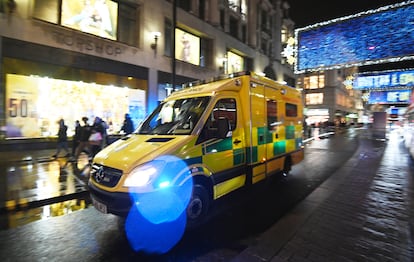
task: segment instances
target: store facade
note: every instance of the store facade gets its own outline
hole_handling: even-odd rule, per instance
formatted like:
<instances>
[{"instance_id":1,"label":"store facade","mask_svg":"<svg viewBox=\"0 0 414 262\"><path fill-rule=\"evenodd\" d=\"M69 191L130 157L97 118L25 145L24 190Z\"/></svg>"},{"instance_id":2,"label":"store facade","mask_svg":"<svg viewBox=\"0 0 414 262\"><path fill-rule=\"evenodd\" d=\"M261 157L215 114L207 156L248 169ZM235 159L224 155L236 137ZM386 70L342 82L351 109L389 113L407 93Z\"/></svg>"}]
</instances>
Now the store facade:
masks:
<instances>
[{"instance_id":1,"label":"store facade","mask_svg":"<svg viewBox=\"0 0 414 262\"><path fill-rule=\"evenodd\" d=\"M115 133L119 131L123 121L125 113L129 113L136 125L146 114L146 103L148 88L148 68L123 63L88 55L3 37L1 38L2 46L2 59L3 91L1 95L5 105L2 113L4 134L7 138L20 137L28 138L54 136L57 132L57 120L64 119L69 128L68 136L73 134L75 121L85 116L89 118L91 123L96 116L100 117L108 123L110 133Z\"/></svg>"},{"instance_id":2,"label":"store facade","mask_svg":"<svg viewBox=\"0 0 414 262\"><path fill-rule=\"evenodd\" d=\"M118 134L126 113L132 117L135 126L167 96L182 84L190 81L208 79L224 74L247 70L261 72L270 65L275 73L275 80L295 79L292 68L281 63L281 28L284 20L290 27L284 30L285 37L293 33L293 23L286 17L281 17L282 11L274 11L281 6L267 1L229 1L228 6L221 4L217 1L206 2L201 5L177 5L178 19L174 27L172 21L172 2L167 0L154 0L150 4L140 0L96 0L86 1L22 0L10 11L5 1L0 1L0 136L2 141L19 138L26 139L55 137L58 129L57 121L64 118L70 137L74 131L75 121L87 116L91 125L94 117L101 117L109 126L109 133ZM175 29L175 42L170 34Z\"/></svg>"}]
</instances>

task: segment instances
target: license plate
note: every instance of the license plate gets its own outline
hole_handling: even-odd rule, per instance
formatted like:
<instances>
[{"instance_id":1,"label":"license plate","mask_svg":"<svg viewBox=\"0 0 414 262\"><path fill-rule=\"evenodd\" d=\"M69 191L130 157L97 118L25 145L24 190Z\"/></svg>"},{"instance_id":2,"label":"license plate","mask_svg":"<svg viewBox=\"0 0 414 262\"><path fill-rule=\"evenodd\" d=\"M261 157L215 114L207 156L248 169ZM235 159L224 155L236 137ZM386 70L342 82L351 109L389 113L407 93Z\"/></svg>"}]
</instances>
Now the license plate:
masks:
<instances>
[{"instance_id":1,"label":"license plate","mask_svg":"<svg viewBox=\"0 0 414 262\"><path fill-rule=\"evenodd\" d=\"M104 204L92 198L92 202L95 208L99 211L103 213L107 214L107 206Z\"/></svg>"}]
</instances>

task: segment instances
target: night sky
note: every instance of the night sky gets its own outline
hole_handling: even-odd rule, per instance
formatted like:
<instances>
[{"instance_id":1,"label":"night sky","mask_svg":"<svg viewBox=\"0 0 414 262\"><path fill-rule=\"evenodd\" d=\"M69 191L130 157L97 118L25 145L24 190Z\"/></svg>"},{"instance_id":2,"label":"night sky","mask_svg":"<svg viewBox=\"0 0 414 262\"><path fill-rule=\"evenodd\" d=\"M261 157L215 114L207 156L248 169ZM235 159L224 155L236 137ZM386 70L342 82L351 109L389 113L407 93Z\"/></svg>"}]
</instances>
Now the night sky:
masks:
<instances>
[{"instance_id":1,"label":"night sky","mask_svg":"<svg viewBox=\"0 0 414 262\"><path fill-rule=\"evenodd\" d=\"M286 0L290 5L290 17L295 22L296 28L300 28L320 22L354 14L372 9L403 2L403 1L393 0L395 1L387 0L345 0L341 1L333 0Z\"/></svg>"}]
</instances>

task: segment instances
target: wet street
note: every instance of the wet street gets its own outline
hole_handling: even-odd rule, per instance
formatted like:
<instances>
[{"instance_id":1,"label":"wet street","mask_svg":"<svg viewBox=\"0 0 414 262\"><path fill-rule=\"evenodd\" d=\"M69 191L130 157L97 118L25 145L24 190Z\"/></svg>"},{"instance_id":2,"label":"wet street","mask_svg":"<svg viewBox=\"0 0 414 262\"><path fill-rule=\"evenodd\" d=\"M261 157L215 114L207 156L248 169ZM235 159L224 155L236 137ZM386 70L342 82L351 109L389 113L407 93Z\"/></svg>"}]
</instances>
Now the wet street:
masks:
<instances>
[{"instance_id":1,"label":"wet street","mask_svg":"<svg viewBox=\"0 0 414 262\"><path fill-rule=\"evenodd\" d=\"M55 150L47 150L40 152L44 155L29 154L25 155L15 154L13 161L0 161L0 183L3 188L0 195L0 229L5 229L17 227L35 221L63 215L85 208L89 205L89 196L86 185L87 173L89 169L87 158L83 155L77 164L68 162L68 158L62 158L54 159L49 157Z\"/></svg>"},{"instance_id":2,"label":"wet street","mask_svg":"<svg viewBox=\"0 0 414 262\"><path fill-rule=\"evenodd\" d=\"M9 183L13 175L22 172L29 175L12 184L15 188L3 190L2 200L5 204L1 214L2 228L0 232L0 261L7 261L171 261L252 261L244 257L246 253L261 257L260 261L269 261L275 254L283 261L294 260L293 254L304 256L303 250L309 250L301 261L334 261L327 259L309 259L321 236L338 244L343 236L361 240L358 253L371 252L368 247L378 245L377 253L383 254L383 248L391 252L399 239L401 247L412 245L414 230L409 218L414 218L413 165L402 145L401 137L397 133L390 134L388 141L368 141L372 147L370 151L357 151L367 136L366 130L351 130L345 133L309 142L306 147L305 160L294 168L287 178L282 177L248 192L241 192L235 196L220 200L214 208L214 216L204 227L185 233L180 242L169 252L163 255L153 255L133 251L116 216L101 214L89 205L87 198L64 199L66 195L77 194L85 189L85 182L81 168L75 168L69 165L62 169L63 159L35 163L29 168L25 162L3 173ZM331 198L326 194L319 194L318 199L349 199L348 206L364 204L356 210L349 208L355 215L353 219L344 221L345 226L364 218L365 236L349 236L339 221L334 232L327 228L328 222L323 219L332 214L332 208L340 202L321 204L323 211L314 211L316 215L304 220L313 222L312 226L321 234L310 240L313 244L308 243L299 229L294 230L296 235L270 233L275 227L287 219L287 224L293 224L300 220L301 212L295 211L295 217L289 214L310 194L324 188L323 183L340 170L345 163L354 169L361 164L361 174L372 168L376 177L362 176L352 183L335 190ZM46 193L53 198L64 200L42 206L39 201L34 208L25 208L25 202L18 199L33 200ZM272 244L285 242L267 259L263 253L270 246L265 240L270 236ZM398 261L411 261L412 249L405 247ZM381 247L384 233L390 239L387 247ZM304 235L316 234L304 224ZM321 244L319 253L334 251ZM347 260L363 261L354 255ZM352 179L360 172L346 175ZM402 226L406 228L403 235L399 230ZM360 234L356 229L351 233ZM338 183L347 179L337 179Z\"/></svg>"}]
</instances>

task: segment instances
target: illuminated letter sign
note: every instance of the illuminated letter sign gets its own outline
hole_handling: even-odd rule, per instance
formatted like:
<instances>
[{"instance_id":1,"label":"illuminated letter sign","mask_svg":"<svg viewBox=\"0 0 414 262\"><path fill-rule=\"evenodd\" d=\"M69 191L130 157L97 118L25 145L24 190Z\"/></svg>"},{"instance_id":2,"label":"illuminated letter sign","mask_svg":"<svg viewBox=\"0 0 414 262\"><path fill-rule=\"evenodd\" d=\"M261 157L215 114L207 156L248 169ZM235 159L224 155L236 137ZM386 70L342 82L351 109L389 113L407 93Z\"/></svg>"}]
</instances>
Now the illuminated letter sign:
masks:
<instances>
[{"instance_id":1,"label":"illuminated letter sign","mask_svg":"<svg viewBox=\"0 0 414 262\"><path fill-rule=\"evenodd\" d=\"M369 100L368 103L371 104L409 104L410 100L411 90L396 90L394 91L371 91L369 96Z\"/></svg>"},{"instance_id":2,"label":"illuminated letter sign","mask_svg":"<svg viewBox=\"0 0 414 262\"><path fill-rule=\"evenodd\" d=\"M404 71L396 71L368 73L360 74L355 77L353 84L353 88L358 90L371 89L395 88L398 87L410 87L414 86L414 70L408 70Z\"/></svg>"}]
</instances>

